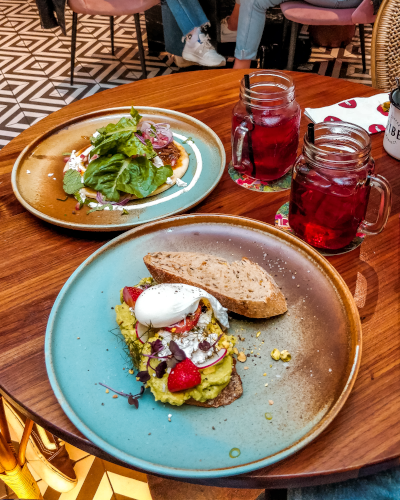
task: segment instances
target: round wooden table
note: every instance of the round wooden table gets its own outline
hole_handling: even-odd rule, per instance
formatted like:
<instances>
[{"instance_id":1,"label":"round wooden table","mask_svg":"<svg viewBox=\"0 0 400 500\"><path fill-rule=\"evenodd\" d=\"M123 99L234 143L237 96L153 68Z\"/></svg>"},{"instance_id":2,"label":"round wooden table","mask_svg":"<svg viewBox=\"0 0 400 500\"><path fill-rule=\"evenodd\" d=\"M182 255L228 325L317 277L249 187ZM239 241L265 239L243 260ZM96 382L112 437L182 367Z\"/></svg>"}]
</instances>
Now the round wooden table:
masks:
<instances>
[{"instance_id":1,"label":"round wooden table","mask_svg":"<svg viewBox=\"0 0 400 500\"><path fill-rule=\"evenodd\" d=\"M51 308L62 286L73 271L93 252L115 235L111 233L86 233L59 228L35 218L22 207L12 193L10 175L14 161L25 146L39 134L77 115L107 107L146 105L168 108L189 114L209 125L220 137L226 149L227 159L231 158L230 133L231 111L238 98L240 80L245 71L213 70L171 75L137 82L109 90L69 105L47 117L22 133L0 152L1 274L0 301L0 392L35 421L61 438L97 456L122 464L96 447L80 434L63 412L54 395L47 376L44 359L44 342L46 325ZM373 473L399 464L400 450L400 308L399 251L400 163L386 154L382 146L383 136L381 132L371 136L373 155L376 161L376 171L389 179L393 189L393 204L390 219L383 233L367 238L359 249L344 255L332 257L330 261L341 274L355 297L363 324L363 349L361 367L353 391L338 417L314 442L295 455L272 466L246 474L202 483L217 486L252 488L284 488L332 482ZM276 211L289 198L289 191L277 193L257 193L237 186L226 172L212 194L190 212L235 214L273 223ZM297 100L302 108L328 105L353 97L366 97L379 92L362 85L312 74L292 73L296 86ZM305 131L308 119L302 116L301 138Z\"/></svg>"}]
</instances>

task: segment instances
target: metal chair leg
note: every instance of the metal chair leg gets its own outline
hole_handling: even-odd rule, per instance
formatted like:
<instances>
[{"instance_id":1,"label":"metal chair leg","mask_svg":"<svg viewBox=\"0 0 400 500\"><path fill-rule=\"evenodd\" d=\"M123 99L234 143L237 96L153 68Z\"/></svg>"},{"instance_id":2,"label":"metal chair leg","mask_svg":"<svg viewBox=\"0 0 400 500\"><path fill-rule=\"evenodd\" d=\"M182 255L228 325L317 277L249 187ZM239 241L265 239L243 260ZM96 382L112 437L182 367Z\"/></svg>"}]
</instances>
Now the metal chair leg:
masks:
<instances>
[{"instance_id":1,"label":"metal chair leg","mask_svg":"<svg viewBox=\"0 0 400 500\"><path fill-rule=\"evenodd\" d=\"M293 22L291 22L291 32L290 41L289 52L288 57L287 70L292 71L293 69L295 53L297 37L299 23Z\"/></svg>"},{"instance_id":2,"label":"metal chair leg","mask_svg":"<svg viewBox=\"0 0 400 500\"><path fill-rule=\"evenodd\" d=\"M72 26L71 43L71 65L70 84L73 85L74 81L74 73L75 61L76 47L77 25L78 17L77 13L73 12L73 22Z\"/></svg>"},{"instance_id":3,"label":"metal chair leg","mask_svg":"<svg viewBox=\"0 0 400 500\"><path fill-rule=\"evenodd\" d=\"M363 24L359 24L360 43L361 47L362 58L363 72L364 73L366 73L366 63L365 44L365 33L364 26Z\"/></svg>"},{"instance_id":4,"label":"metal chair leg","mask_svg":"<svg viewBox=\"0 0 400 500\"><path fill-rule=\"evenodd\" d=\"M284 47L286 41L287 33L289 26L289 21L285 16L284 18L283 30L282 39L282 46Z\"/></svg>"},{"instance_id":5,"label":"metal chair leg","mask_svg":"<svg viewBox=\"0 0 400 500\"><path fill-rule=\"evenodd\" d=\"M140 18L138 13L137 12L134 16L136 32L138 44L139 54L142 70L144 80L145 79L147 79L147 74L145 58L143 43L140 25Z\"/></svg>"},{"instance_id":6,"label":"metal chair leg","mask_svg":"<svg viewBox=\"0 0 400 500\"><path fill-rule=\"evenodd\" d=\"M110 16L110 29L111 45L111 49L112 55L115 55L114 42L114 17L112 16Z\"/></svg>"}]
</instances>

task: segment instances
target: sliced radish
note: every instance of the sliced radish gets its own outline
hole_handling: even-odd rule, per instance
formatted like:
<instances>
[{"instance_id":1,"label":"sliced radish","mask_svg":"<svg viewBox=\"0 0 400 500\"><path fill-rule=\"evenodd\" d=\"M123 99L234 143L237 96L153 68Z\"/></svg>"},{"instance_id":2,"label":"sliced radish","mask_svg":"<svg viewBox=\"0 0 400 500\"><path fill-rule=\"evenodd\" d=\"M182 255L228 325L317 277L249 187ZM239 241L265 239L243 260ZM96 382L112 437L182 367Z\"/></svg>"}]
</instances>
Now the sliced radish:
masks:
<instances>
[{"instance_id":1,"label":"sliced radish","mask_svg":"<svg viewBox=\"0 0 400 500\"><path fill-rule=\"evenodd\" d=\"M227 353L227 349L222 349L215 353L208 359L202 363L194 363L199 369L203 369L214 365L223 359Z\"/></svg>"},{"instance_id":2,"label":"sliced radish","mask_svg":"<svg viewBox=\"0 0 400 500\"><path fill-rule=\"evenodd\" d=\"M149 328L142 324L137 321L135 327L137 337L139 341L143 344L145 344L147 341L149 337L149 336L148 332Z\"/></svg>"}]
</instances>

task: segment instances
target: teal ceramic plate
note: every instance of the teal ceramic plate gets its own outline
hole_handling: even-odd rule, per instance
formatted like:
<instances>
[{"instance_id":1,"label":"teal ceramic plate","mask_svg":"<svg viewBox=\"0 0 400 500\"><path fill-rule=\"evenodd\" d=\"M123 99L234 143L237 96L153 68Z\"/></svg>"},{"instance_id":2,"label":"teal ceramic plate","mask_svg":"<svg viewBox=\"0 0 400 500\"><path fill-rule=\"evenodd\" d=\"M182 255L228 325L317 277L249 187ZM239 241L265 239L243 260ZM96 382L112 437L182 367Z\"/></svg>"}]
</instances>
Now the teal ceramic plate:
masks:
<instances>
[{"instance_id":1,"label":"teal ceramic plate","mask_svg":"<svg viewBox=\"0 0 400 500\"><path fill-rule=\"evenodd\" d=\"M60 226L79 230L94 231L119 231L131 228L137 225L185 211L194 206L208 196L218 183L225 167L225 151L220 139L208 126L189 115L166 109L139 106L135 107L143 117L156 123L164 122L169 124L174 135L174 140L183 145L189 155L189 166L182 179L188 185L184 187L174 186L160 194L131 202L126 207L124 212L117 207L113 210L96 211L88 214L89 208L85 206L79 211L75 210L76 200L71 196L65 201L66 196L62 188L64 163L62 153L74 150L78 151L89 144L89 138L95 130L112 122L116 123L121 117L129 114L130 108L124 107L101 110L77 117L66 123L56 127L37 138L22 151L14 166L12 174L12 185L15 195L23 206L34 215L46 221Z\"/></svg>"},{"instance_id":2,"label":"teal ceramic plate","mask_svg":"<svg viewBox=\"0 0 400 500\"><path fill-rule=\"evenodd\" d=\"M45 348L46 364L51 385L63 409L75 426L96 445L128 464L158 474L187 478L211 478L243 473L272 464L296 452L321 433L338 413L350 393L359 367L361 351L361 328L358 312L350 292L338 273L320 254L297 238L269 225L239 217L202 214L176 217L140 226L116 238L98 250L77 269L62 289L53 307L47 327ZM237 346L248 354L246 363L236 363L244 388L243 396L228 406L215 409L190 406L175 407L155 402L151 393L146 391L137 410L122 397L112 398L99 383L104 383L118 391L138 393L140 385L128 371L130 367L116 325L113 307L119 302L119 290L126 285L133 285L149 274L142 260L148 251L194 251L213 254L231 260L247 257L262 265L274 275L288 302L289 313L270 319L250 319L231 314L230 332L241 336ZM273 348L286 349L292 354L291 362L273 361L269 355Z\"/></svg>"}]
</instances>

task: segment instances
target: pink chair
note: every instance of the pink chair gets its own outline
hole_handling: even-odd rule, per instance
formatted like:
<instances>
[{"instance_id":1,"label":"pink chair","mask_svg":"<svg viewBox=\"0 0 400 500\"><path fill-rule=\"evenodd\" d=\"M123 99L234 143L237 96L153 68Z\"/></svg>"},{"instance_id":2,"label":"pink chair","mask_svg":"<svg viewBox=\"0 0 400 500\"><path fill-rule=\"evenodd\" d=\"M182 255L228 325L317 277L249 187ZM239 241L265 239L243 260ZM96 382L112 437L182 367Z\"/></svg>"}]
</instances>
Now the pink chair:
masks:
<instances>
[{"instance_id":1,"label":"pink chair","mask_svg":"<svg viewBox=\"0 0 400 500\"><path fill-rule=\"evenodd\" d=\"M292 71L294 61L296 42L299 24L314 25L350 25L359 24L360 39L362 55L363 73L366 73L364 24L371 24L375 21L375 17L371 0L363 0L361 4L356 8L342 9L337 9L318 7L302 1L293 1L285 2L280 5L282 12L287 20L292 22L290 44L287 69Z\"/></svg>"},{"instance_id":2,"label":"pink chair","mask_svg":"<svg viewBox=\"0 0 400 500\"><path fill-rule=\"evenodd\" d=\"M138 44L140 61L144 78L147 78L144 49L140 26L140 22L139 13L145 11L159 3L160 0L68 0L69 6L73 12L73 20L71 42L71 85L73 85L74 72L76 48L76 41L78 14L110 16L111 46L113 56L114 54L114 16L119 16L134 15L135 26Z\"/></svg>"}]
</instances>

